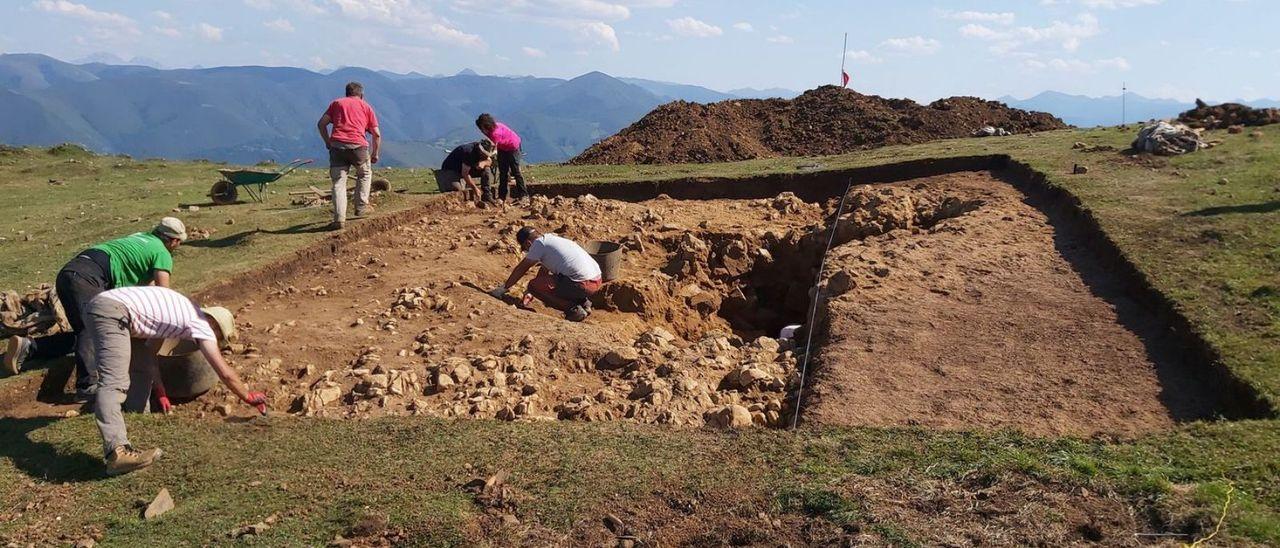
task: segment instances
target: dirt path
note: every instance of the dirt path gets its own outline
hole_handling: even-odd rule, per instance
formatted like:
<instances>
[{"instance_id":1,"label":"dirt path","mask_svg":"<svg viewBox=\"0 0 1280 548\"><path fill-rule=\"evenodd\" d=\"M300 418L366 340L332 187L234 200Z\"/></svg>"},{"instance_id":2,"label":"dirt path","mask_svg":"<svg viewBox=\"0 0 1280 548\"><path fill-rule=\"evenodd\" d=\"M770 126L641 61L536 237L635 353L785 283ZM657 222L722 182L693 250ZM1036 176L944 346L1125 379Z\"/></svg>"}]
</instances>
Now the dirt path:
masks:
<instances>
[{"instance_id":1,"label":"dirt path","mask_svg":"<svg viewBox=\"0 0 1280 548\"><path fill-rule=\"evenodd\" d=\"M1190 371L1196 364L1179 364L1176 341L1166 340L1165 328L1130 299L1087 244L1086 235L1064 218L1047 216L1040 206L1009 185L985 175L957 174L921 182L982 201L979 208L924 230L898 231L841 246L833 251L831 273L843 271L852 282L835 284L837 290L853 285L829 303L830 338L820 351L811 398L802 415L811 423L885 426L918 425L933 428L1007 427L1038 434L1135 434L1170 427L1175 421L1212 416L1216 399Z\"/></svg>"}]
</instances>

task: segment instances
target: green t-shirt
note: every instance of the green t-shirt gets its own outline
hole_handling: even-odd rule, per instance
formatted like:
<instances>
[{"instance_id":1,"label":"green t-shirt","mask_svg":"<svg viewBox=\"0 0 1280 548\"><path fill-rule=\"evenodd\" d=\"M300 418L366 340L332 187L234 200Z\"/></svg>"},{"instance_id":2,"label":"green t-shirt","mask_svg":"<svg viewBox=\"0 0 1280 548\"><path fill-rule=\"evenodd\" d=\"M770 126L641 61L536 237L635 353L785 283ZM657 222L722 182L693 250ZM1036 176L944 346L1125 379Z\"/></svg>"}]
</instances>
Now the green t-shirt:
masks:
<instances>
[{"instance_id":1,"label":"green t-shirt","mask_svg":"<svg viewBox=\"0 0 1280 548\"><path fill-rule=\"evenodd\" d=\"M141 285L150 281L153 271L159 270L171 272L173 265L172 256L159 237L149 232L140 232L125 237L105 242L92 247L106 253L110 259L111 273L115 287L128 287Z\"/></svg>"}]
</instances>

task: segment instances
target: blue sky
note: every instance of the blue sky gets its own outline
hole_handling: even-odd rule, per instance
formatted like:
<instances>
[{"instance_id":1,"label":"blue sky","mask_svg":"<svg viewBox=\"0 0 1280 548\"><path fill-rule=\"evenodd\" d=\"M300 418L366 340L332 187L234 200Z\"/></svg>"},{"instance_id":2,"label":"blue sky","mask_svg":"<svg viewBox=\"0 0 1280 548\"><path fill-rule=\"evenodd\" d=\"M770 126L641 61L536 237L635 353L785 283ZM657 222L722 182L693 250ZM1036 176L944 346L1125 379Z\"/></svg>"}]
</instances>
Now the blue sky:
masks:
<instances>
[{"instance_id":1,"label":"blue sky","mask_svg":"<svg viewBox=\"0 0 1280 548\"><path fill-rule=\"evenodd\" d=\"M1130 90L1147 96L1218 99L1280 97L1280 39L1272 28L1280 18L1280 3L1272 0L1026 0L956 1L566 0L7 0L0 4L0 20L6 21L0 52L41 52L70 61L105 52L124 59L142 57L169 67L233 65L285 65L319 69L353 65L404 72L448 75L466 67L487 74L570 77L590 71L695 84L722 90L741 87L805 89L838 79L842 32L850 33L846 57L854 88L867 93L927 100L957 94L1028 96L1047 89L1093 95L1116 95L1124 81Z\"/></svg>"}]
</instances>

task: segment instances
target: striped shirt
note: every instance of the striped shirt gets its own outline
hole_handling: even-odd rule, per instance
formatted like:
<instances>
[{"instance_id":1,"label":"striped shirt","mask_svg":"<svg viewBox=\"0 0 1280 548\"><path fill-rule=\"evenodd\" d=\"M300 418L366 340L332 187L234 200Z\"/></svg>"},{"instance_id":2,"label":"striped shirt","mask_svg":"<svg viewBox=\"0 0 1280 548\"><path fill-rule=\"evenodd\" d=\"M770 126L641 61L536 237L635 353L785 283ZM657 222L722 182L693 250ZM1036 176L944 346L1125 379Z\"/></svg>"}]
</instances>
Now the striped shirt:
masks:
<instances>
[{"instance_id":1,"label":"striped shirt","mask_svg":"<svg viewBox=\"0 0 1280 548\"><path fill-rule=\"evenodd\" d=\"M165 339L172 338L192 340L216 340L212 328L189 298L173 290L157 286L141 286L111 289L100 294L100 297L107 298L121 303L128 311L131 336L135 338L150 339Z\"/></svg>"}]
</instances>

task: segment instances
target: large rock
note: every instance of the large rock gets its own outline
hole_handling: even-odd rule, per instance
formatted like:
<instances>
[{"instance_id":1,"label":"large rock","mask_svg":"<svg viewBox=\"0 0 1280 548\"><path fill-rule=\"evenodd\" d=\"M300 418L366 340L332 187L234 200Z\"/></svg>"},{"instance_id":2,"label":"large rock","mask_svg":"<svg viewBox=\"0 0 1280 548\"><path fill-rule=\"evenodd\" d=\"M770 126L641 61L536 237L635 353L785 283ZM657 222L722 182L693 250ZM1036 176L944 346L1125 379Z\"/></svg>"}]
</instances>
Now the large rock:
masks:
<instances>
[{"instance_id":1,"label":"large rock","mask_svg":"<svg viewBox=\"0 0 1280 548\"><path fill-rule=\"evenodd\" d=\"M704 419L707 425L717 428L733 428L733 429L750 427L753 423L751 412L745 407L735 404L729 404L718 409L704 412Z\"/></svg>"}]
</instances>

